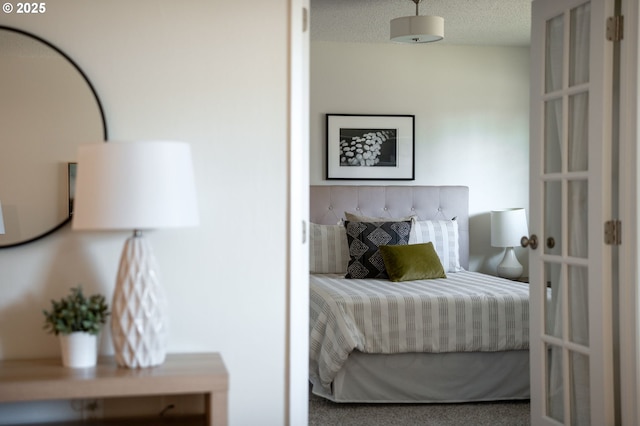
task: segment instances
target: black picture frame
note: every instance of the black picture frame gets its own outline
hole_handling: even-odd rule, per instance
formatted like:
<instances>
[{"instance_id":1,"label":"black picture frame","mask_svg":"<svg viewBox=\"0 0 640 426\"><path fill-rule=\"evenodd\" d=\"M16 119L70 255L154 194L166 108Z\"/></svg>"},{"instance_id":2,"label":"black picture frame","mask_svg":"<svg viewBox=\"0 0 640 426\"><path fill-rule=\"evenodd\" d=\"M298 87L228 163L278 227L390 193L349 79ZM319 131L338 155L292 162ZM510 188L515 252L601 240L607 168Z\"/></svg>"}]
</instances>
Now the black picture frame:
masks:
<instances>
[{"instance_id":1,"label":"black picture frame","mask_svg":"<svg viewBox=\"0 0 640 426\"><path fill-rule=\"evenodd\" d=\"M326 180L415 180L415 115L342 114L326 114Z\"/></svg>"},{"instance_id":2,"label":"black picture frame","mask_svg":"<svg viewBox=\"0 0 640 426\"><path fill-rule=\"evenodd\" d=\"M75 191L77 171L77 162L69 162L67 166L68 172L68 217L71 218L73 214L74 210Z\"/></svg>"}]
</instances>

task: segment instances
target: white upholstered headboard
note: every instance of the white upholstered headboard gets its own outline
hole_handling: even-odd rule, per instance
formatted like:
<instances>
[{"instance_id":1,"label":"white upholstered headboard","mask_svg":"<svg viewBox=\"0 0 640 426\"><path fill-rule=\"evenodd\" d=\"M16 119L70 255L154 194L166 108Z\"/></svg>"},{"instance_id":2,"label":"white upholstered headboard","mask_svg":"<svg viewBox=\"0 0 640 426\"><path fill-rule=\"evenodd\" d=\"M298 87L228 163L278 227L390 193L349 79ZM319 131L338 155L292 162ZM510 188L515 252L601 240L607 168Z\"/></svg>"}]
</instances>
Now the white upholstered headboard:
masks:
<instances>
[{"instance_id":1,"label":"white upholstered headboard","mask_svg":"<svg viewBox=\"0 0 640 426\"><path fill-rule=\"evenodd\" d=\"M468 211L469 191L468 187L462 186L366 186L337 185L333 186L310 186L310 222L320 224L337 224L344 216L344 211L355 212L366 216L395 218L413 215L417 215L420 220L457 218L459 231L460 265L468 271L469 253L469 215Z\"/></svg>"}]
</instances>

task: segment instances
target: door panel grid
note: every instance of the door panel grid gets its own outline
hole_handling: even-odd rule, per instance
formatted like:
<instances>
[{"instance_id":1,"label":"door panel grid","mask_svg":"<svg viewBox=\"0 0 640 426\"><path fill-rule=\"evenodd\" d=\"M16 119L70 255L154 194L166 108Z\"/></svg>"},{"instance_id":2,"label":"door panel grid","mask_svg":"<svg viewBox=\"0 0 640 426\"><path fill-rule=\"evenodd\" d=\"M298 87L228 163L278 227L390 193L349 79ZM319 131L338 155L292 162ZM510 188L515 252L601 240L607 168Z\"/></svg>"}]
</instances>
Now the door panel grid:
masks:
<instances>
[{"instance_id":1,"label":"door panel grid","mask_svg":"<svg viewBox=\"0 0 640 426\"><path fill-rule=\"evenodd\" d=\"M605 190L610 180L606 164L610 147L611 109L610 90L612 61L608 64L611 48L604 42L604 23L607 10L613 10L613 0L534 0L533 5L531 115L531 230L539 233L542 250L530 251L532 316L531 340L532 394L532 424L568 424L572 425L613 424L611 338L611 300L610 295L611 263L606 261L608 251L597 228L609 211L610 196Z\"/></svg>"}]
</instances>

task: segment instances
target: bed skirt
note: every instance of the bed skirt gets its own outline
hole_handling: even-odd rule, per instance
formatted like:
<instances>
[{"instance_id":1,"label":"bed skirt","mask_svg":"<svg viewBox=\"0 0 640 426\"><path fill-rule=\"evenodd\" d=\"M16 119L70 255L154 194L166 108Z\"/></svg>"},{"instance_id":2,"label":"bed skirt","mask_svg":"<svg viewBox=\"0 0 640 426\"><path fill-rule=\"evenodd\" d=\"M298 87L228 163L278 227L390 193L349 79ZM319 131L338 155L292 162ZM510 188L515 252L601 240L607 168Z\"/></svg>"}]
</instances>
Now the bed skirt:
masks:
<instances>
[{"instance_id":1,"label":"bed skirt","mask_svg":"<svg viewBox=\"0 0 640 426\"><path fill-rule=\"evenodd\" d=\"M529 360L529 350L523 350L497 352L422 353L384 354L365 354L355 350L350 354L346 363L333 381L331 394L318 383L312 383L312 393L335 402L352 403L448 403L530 399Z\"/></svg>"}]
</instances>

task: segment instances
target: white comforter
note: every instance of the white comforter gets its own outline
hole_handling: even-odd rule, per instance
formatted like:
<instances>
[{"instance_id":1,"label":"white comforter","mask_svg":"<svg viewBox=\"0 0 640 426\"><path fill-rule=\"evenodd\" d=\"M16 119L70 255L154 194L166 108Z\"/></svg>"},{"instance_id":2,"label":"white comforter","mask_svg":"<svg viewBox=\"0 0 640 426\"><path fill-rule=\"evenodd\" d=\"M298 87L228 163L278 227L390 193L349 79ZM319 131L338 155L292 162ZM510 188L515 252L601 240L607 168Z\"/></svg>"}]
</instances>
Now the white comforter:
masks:
<instances>
[{"instance_id":1,"label":"white comforter","mask_svg":"<svg viewBox=\"0 0 640 426\"><path fill-rule=\"evenodd\" d=\"M529 290L528 285L479 273L463 271L449 274L447 279L421 280L395 283L387 280L365 279L344 279L342 275L328 274L310 274L310 375L328 388L350 353L354 349L366 353L446 352L497 351L527 349L529 345Z\"/></svg>"}]
</instances>

